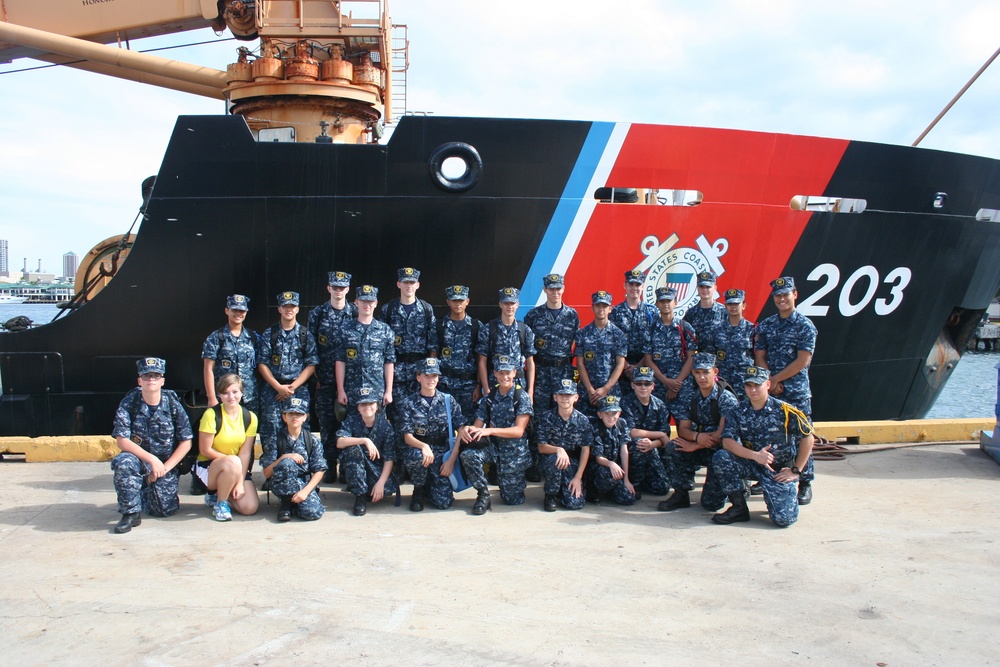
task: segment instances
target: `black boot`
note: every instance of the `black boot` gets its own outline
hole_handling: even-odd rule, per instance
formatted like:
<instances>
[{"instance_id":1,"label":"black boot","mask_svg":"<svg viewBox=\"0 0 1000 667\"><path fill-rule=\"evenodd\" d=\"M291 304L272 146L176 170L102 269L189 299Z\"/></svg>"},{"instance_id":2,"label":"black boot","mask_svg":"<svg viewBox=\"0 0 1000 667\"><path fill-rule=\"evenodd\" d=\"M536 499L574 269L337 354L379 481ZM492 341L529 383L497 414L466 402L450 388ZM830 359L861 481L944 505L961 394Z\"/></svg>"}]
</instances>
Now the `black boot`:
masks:
<instances>
[{"instance_id":1,"label":"black boot","mask_svg":"<svg viewBox=\"0 0 1000 667\"><path fill-rule=\"evenodd\" d=\"M551 512L555 512L557 509L557 501L555 495L546 494L545 496L543 505L544 511Z\"/></svg>"},{"instance_id":2,"label":"black boot","mask_svg":"<svg viewBox=\"0 0 1000 667\"><path fill-rule=\"evenodd\" d=\"M746 500L742 491L729 493L729 499L732 505L729 509L724 512L713 515L712 520L716 524L726 525L738 522L746 522L750 521L750 515Z\"/></svg>"},{"instance_id":3,"label":"black boot","mask_svg":"<svg viewBox=\"0 0 1000 667\"><path fill-rule=\"evenodd\" d=\"M483 489L478 491L478 495L471 512L474 515L482 515L491 509L491 501L490 494L488 489Z\"/></svg>"},{"instance_id":4,"label":"black boot","mask_svg":"<svg viewBox=\"0 0 1000 667\"><path fill-rule=\"evenodd\" d=\"M416 486L415 484L410 505L410 510L414 512L418 512L424 509L423 499L424 495L424 490L423 486Z\"/></svg>"},{"instance_id":5,"label":"black boot","mask_svg":"<svg viewBox=\"0 0 1000 667\"><path fill-rule=\"evenodd\" d=\"M135 513L128 513L122 514L122 517L115 527L115 532L121 534L129 532L134 527L141 525L141 514L137 512Z\"/></svg>"},{"instance_id":6,"label":"black boot","mask_svg":"<svg viewBox=\"0 0 1000 667\"><path fill-rule=\"evenodd\" d=\"M813 497L813 493L811 487L811 482L800 480L798 485L797 498L799 506L806 505L810 503Z\"/></svg>"},{"instance_id":7,"label":"black boot","mask_svg":"<svg viewBox=\"0 0 1000 667\"><path fill-rule=\"evenodd\" d=\"M191 474L192 480L190 493L193 495L203 495L207 492L207 488L198 476L193 472Z\"/></svg>"},{"instance_id":8,"label":"black boot","mask_svg":"<svg viewBox=\"0 0 1000 667\"><path fill-rule=\"evenodd\" d=\"M660 511L671 511L683 508L689 508L691 504L690 501L689 492L684 488L675 489L674 493L665 500L658 503L657 509Z\"/></svg>"},{"instance_id":9,"label":"black boot","mask_svg":"<svg viewBox=\"0 0 1000 667\"><path fill-rule=\"evenodd\" d=\"M541 475L539 470L536 465L531 465L525 472L525 477L527 482L536 483L541 481Z\"/></svg>"},{"instance_id":10,"label":"black boot","mask_svg":"<svg viewBox=\"0 0 1000 667\"><path fill-rule=\"evenodd\" d=\"M287 522L291 520L292 508L291 498L287 496L282 496L280 499L280 504L277 516L277 522Z\"/></svg>"},{"instance_id":11,"label":"black boot","mask_svg":"<svg viewBox=\"0 0 1000 667\"><path fill-rule=\"evenodd\" d=\"M366 511L367 500L365 495L356 495L353 511L354 516L365 516L367 509Z\"/></svg>"},{"instance_id":12,"label":"black boot","mask_svg":"<svg viewBox=\"0 0 1000 667\"><path fill-rule=\"evenodd\" d=\"M337 474L338 465L337 464L337 459L327 460L328 467L323 477L323 483L328 484L336 484L338 479Z\"/></svg>"}]
</instances>

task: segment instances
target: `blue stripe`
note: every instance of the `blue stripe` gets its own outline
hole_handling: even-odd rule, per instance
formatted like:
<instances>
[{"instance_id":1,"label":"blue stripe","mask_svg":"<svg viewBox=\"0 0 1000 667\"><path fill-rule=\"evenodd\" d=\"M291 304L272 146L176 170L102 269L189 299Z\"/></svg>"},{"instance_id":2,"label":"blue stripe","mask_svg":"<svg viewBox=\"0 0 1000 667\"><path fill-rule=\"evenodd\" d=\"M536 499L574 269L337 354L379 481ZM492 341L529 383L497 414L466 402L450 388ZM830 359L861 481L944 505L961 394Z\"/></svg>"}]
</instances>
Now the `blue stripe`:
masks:
<instances>
[{"instance_id":1,"label":"blue stripe","mask_svg":"<svg viewBox=\"0 0 1000 667\"><path fill-rule=\"evenodd\" d=\"M551 271L584 198L592 196L587 190L603 155L615 126L613 122L593 122L566 186L523 284L520 292L528 298L522 300L517 313L517 318L522 319L533 306L541 292L543 277Z\"/></svg>"}]
</instances>

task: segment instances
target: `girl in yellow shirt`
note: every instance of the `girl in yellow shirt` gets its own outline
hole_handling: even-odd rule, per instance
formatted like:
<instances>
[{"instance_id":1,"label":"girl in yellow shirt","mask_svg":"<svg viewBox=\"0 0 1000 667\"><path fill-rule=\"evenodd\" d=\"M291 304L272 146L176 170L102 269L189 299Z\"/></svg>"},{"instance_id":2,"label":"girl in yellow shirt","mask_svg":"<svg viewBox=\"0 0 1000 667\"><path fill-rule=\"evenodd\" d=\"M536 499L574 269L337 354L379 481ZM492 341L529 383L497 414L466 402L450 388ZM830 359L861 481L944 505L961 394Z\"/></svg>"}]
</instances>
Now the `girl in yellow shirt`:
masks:
<instances>
[{"instance_id":1,"label":"girl in yellow shirt","mask_svg":"<svg viewBox=\"0 0 1000 667\"><path fill-rule=\"evenodd\" d=\"M243 380L237 375L232 373L221 376L216 385L216 394L220 402L218 406L206 410L199 424L199 452L196 473L209 490L205 497L205 503L213 507L214 516L219 522L232 520L232 508L242 515L252 515L258 510L259 504L258 494L250 475L254 443L257 433L257 416L241 407ZM215 422L221 416L221 427ZM245 415L249 415L249 423L245 423Z\"/></svg>"}]
</instances>

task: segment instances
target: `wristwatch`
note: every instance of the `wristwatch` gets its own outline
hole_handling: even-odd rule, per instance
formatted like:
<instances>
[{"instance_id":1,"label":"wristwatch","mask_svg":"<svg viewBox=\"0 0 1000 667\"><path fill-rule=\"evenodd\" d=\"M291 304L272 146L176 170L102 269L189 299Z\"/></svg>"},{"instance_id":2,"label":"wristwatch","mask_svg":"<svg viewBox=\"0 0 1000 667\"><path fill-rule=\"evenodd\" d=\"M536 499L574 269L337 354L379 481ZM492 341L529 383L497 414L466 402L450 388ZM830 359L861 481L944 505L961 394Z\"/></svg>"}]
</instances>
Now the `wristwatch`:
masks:
<instances>
[{"instance_id":1,"label":"wristwatch","mask_svg":"<svg viewBox=\"0 0 1000 667\"><path fill-rule=\"evenodd\" d=\"M793 464L790 469L792 472L798 476L802 474L800 470L796 467Z\"/></svg>"}]
</instances>

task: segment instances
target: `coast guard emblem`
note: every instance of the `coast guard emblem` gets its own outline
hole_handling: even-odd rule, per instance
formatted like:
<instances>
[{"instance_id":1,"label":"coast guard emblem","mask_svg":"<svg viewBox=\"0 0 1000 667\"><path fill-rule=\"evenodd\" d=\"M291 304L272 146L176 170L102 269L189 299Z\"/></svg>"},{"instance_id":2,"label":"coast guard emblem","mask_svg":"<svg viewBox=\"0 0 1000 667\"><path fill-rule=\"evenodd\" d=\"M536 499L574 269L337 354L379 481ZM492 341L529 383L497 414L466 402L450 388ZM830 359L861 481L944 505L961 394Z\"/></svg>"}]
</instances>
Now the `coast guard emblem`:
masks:
<instances>
[{"instance_id":1,"label":"coast guard emblem","mask_svg":"<svg viewBox=\"0 0 1000 667\"><path fill-rule=\"evenodd\" d=\"M728 239L721 238L712 243L703 235L698 236L693 247L674 248L680 237L674 233L661 243L655 235L647 236L640 244L640 250L646 257L631 272L639 278L645 273L643 288L644 299L649 303L655 303L656 288L669 287L676 291L675 317L683 317L686 310L699 302L696 286L699 273L711 271L718 277L726 271L720 260L729 251Z\"/></svg>"}]
</instances>

